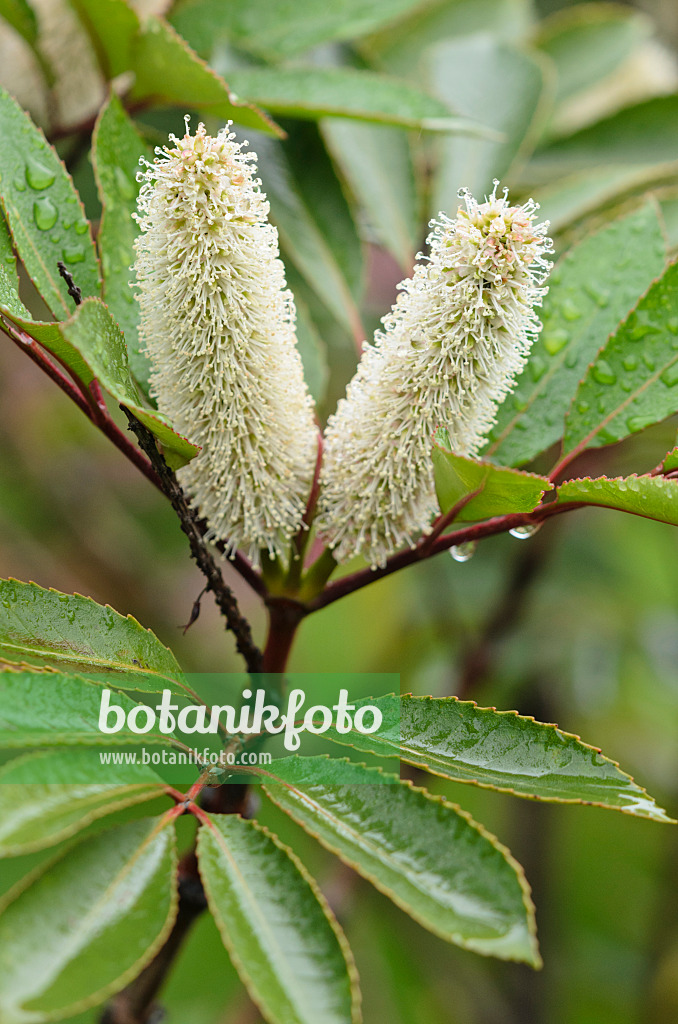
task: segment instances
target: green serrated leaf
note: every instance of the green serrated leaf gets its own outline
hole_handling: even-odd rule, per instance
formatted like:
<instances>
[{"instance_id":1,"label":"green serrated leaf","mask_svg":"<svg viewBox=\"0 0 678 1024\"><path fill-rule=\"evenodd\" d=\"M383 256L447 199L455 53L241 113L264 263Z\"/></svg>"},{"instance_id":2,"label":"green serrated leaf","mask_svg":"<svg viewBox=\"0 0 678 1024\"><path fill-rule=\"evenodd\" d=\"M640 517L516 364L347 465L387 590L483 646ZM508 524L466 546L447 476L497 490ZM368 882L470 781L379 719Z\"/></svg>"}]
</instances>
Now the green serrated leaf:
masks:
<instances>
[{"instance_id":1,"label":"green serrated leaf","mask_svg":"<svg viewBox=\"0 0 678 1024\"><path fill-rule=\"evenodd\" d=\"M140 157L152 160L152 150L139 135L116 95L112 93L98 118L93 137L92 158L103 212L98 237L98 243L104 275L104 297L111 311L124 333L130 368L136 380L147 392L150 372L150 363L146 354L141 352L138 338L139 308L130 286L133 279L131 268L135 260L134 242L140 230L132 215L136 210L136 202L140 186L136 179Z\"/></svg>"},{"instance_id":2,"label":"green serrated leaf","mask_svg":"<svg viewBox=\"0 0 678 1024\"><path fill-rule=\"evenodd\" d=\"M15 856L52 846L87 827L92 821L126 807L152 799L162 793L162 780L150 767L139 764L101 766L99 751L88 749L55 749L16 758L0 769L0 856Z\"/></svg>"},{"instance_id":3,"label":"green serrated leaf","mask_svg":"<svg viewBox=\"0 0 678 1024\"><path fill-rule=\"evenodd\" d=\"M548 281L549 289L541 312L542 330L532 348L527 366L519 378L513 394L499 407L496 425L491 430L487 454L505 464L522 465L562 437L565 415L579 383L597 352L637 299L661 272L665 263L665 245L656 205L649 203L627 216L606 226L571 249L557 264Z\"/></svg>"},{"instance_id":4,"label":"green serrated leaf","mask_svg":"<svg viewBox=\"0 0 678 1024\"><path fill-rule=\"evenodd\" d=\"M373 31L419 5L422 0L343 0L340 4L328 5L325 0L300 0L294 4L282 3L271 4L269 0L231 0L226 4L221 0L180 0L172 11L171 20L175 27L203 56L209 56L215 43L228 41L245 50L268 57L290 56L325 42L348 39Z\"/></svg>"},{"instance_id":5,"label":"green serrated leaf","mask_svg":"<svg viewBox=\"0 0 678 1024\"><path fill-rule=\"evenodd\" d=\"M50 670L40 671L12 670L0 670L0 748L10 749L89 745L102 747L139 744L140 736L124 725L120 731L113 733L103 733L99 728L102 688L78 676L69 676ZM143 744L173 745L173 737L152 730L143 734ZM138 705L124 694L116 693L114 702L127 714Z\"/></svg>"},{"instance_id":6,"label":"green serrated leaf","mask_svg":"<svg viewBox=\"0 0 678 1024\"><path fill-rule=\"evenodd\" d=\"M462 521L481 520L492 516L518 513L528 513L534 510L546 492L552 490L553 484L545 477L496 466L491 463L472 459L455 454L437 442L432 449L432 457L437 498L442 513L447 513L468 495L479 490L479 494L471 499L459 511L455 519ZM441 439L444 432L440 431L438 435Z\"/></svg>"},{"instance_id":7,"label":"green serrated leaf","mask_svg":"<svg viewBox=\"0 0 678 1024\"><path fill-rule=\"evenodd\" d=\"M466 119L454 116L445 104L402 81L369 71L349 68L262 68L224 71L231 90L275 113L314 120L326 116L340 117L412 128L468 134L483 133L483 128Z\"/></svg>"},{"instance_id":8,"label":"green serrated leaf","mask_svg":"<svg viewBox=\"0 0 678 1024\"><path fill-rule=\"evenodd\" d=\"M556 101L559 102L592 86L614 72L651 33L652 25L649 19L640 13L617 5L589 3L559 12L542 23L534 42L553 62L557 73Z\"/></svg>"},{"instance_id":9,"label":"green serrated leaf","mask_svg":"<svg viewBox=\"0 0 678 1024\"><path fill-rule=\"evenodd\" d=\"M278 229L283 250L335 317L356 335L361 331L357 306L344 270L347 237L346 224L337 229L337 239L326 233L322 214L312 207L303 194L283 147L267 139L258 139L256 144L259 159L258 170L263 186L271 205L271 217ZM345 215L349 217L349 229L355 231L346 208Z\"/></svg>"},{"instance_id":10,"label":"green serrated leaf","mask_svg":"<svg viewBox=\"0 0 678 1024\"><path fill-rule=\"evenodd\" d=\"M395 258L404 272L410 274L419 242L418 203L412 159L407 135L398 129L387 126L363 124L331 118L322 120L321 130L331 155L364 210L366 219L376 238Z\"/></svg>"},{"instance_id":11,"label":"green serrated leaf","mask_svg":"<svg viewBox=\"0 0 678 1024\"><path fill-rule=\"evenodd\" d=\"M356 701L356 707L374 703L382 712L383 722L377 734L367 735L356 731L343 735L331 729L326 735L335 742L346 744L362 751L390 757L397 756L407 763L443 777L528 798L558 802L590 803L665 822L671 820L652 798L612 761L574 735L514 712L478 707L473 701L461 701L455 697L441 698L388 695Z\"/></svg>"},{"instance_id":12,"label":"green serrated leaf","mask_svg":"<svg viewBox=\"0 0 678 1024\"><path fill-rule=\"evenodd\" d=\"M11 237L4 217L0 213L0 306L5 306L18 315L29 315L19 296L19 281L16 260L13 249Z\"/></svg>"},{"instance_id":13,"label":"green serrated leaf","mask_svg":"<svg viewBox=\"0 0 678 1024\"><path fill-rule=\"evenodd\" d=\"M0 579L0 658L11 663L25 663L38 666L50 665L99 682L105 673L106 685L147 692L160 692L166 688L177 694L190 693L180 667L171 651L161 643L151 631L143 627L131 616L123 616L109 606L101 606L89 597L66 594L31 583Z\"/></svg>"},{"instance_id":14,"label":"green serrated leaf","mask_svg":"<svg viewBox=\"0 0 678 1024\"><path fill-rule=\"evenodd\" d=\"M144 22L134 45L132 62L136 77L129 95L131 101L150 100L157 104L179 105L182 109L195 108L224 120L231 120L239 125L273 135L281 135L282 131L264 114L251 104L241 103L231 95L227 83L199 58L169 24L157 18L148 18Z\"/></svg>"},{"instance_id":15,"label":"green serrated leaf","mask_svg":"<svg viewBox=\"0 0 678 1024\"><path fill-rule=\"evenodd\" d=\"M177 901L175 873L174 828L165 820L138 820L81 842L49 865L37 878L29 876L27 887L11 891L0 915L0 1015L4 1024L37 1023L71 1015L103 1001L138 974L164 943L176 914Z\"/></svg>"},{"instance_id":16,"label":"green serrated leaf","mask_svg":"<svg viewBox=\"0 0 678 1024\"><path fill-rule=\"evenodd\" d=\"M380 770L354 764L355 784L318 784L317 778L328 778L328 759L309 757L276 760L266 774L265 793L300 825L388 896L418 922L442 938L482 954L540 965L535 936L534 911L522 870L503 846L459 808L393 777L392 785L384 785ZM340 776L344 780L350 764L342 764ZM370 777L381 780L371 786L367 781Z\"/></svg>"},{"instance_id":17,"label":"green serrated leaf","mask_svg":"<svg viewBox=\"0 0 678 1024\"><path fill-rule=\"evenodd\" d=\"M668 452L664 459L662 466L663 472L668 473L678 469L678 445Z\"/></svg>"},{"instance_id":18,"label":"green serrated leaf","mask_svg":"<svg viewBox=\"0 0 678 1024\"><path fill-rule=\"evenodd\" d=\"M269 1021L290 1024L348 1024L360 1021L357 981L350 951L341 931L318 888L294 854L261 826L232 815L211 817L198 833L198 863L209 904L225 945L251 997Z\"/></svg>"},{"instance_id":19,"label":"green serrated leaf","mask_svg":"<svg viewBox=\"0 0 678 1024\"><path fill-rule=\"evenodd\" d=\"M67 286L58 274L57 261L63 261L68 266L84 296L98 296L101 288L97 255L82 204L70 178L61 161L42 133L7 92L0 87L0 135L3 141L0 157L0 197L16 249L38 290L56 319L64 319L72 314L73 303L67 292Z\"/></svg>"},{"instance_id":20,"label":"green serrated leaf","mask_svg":"<svg viewBox=\"0 0 678 1024\"><path fill-rule=\"evenodd\" d=\"M176 468L185 464L199 452L198 447L174 431L169 422L163 415L142 405L129 368L125 340L121 330L102 301L97 299L88 299L83 302L69 320L59 323L40 323L18 316L8 309L0 307L1 312L53 354L85 385L96 379L116 401L123 405L153 433L162 444L171 467Z\"/></svg>"},{"instance_id":21,"label":"green serrated leaf","mask_svg":"<svg viewBox=\"0 0 678 1024\"><path fill-rule=\"evenodd\" d=\"M109 80L130 69L133 64L133 50L134 42L140 26L139 18L131 5L122 0L69 0L75 9L88 33L104 77Z\"/></svg>"},{"instance_id":22,"label":"green serrated leaf","mask_svg":"<svg viewBox=\"0 0 678 1024\"><path fill-rule=\"evenodd\" d=\"M10 25L32 46L36 43L38 35L38 25L35 13L27 0L0 0L0 16Z\"/></svg>"},{"instance_id":23,"label":"green serrated leaf","mask_svg":"<svg viewBox=\"0 0 678 1024\"><path fill-rule=\"evenodd\" d=\"M430 50L430 87L433 94L448 102L459 113L500 132L500 140L472 139L455 136L438 140L438 163L432 191L432 212L443 211L451 215L457 210L459 189L468 188L479 200L493 189L493 179L505 176L522 151L529 147L530 139L545 111L545 75L541 62L532 55L500 42L487 35L447 41Z\"/></svg>"},{"instance_id":24,"label":"green serrated leaf","mask_svg":"<svg viewBox=\"0 0 678 1024\"><path fill-rule=\"evenodd\" d=\"M580 478L569 480L558 486L557 503L581 502L623 511L678 526L678 481L662 477L640 476L633 475L626 478Z\"/></svg>"},{"instance_id":25,"label":"green serrated leaf","mask_svg":"<svg viewBox=\"0 0 678 1024\"><path fill-rule=\"evenodd\" d=\"M565 453L615 442L665 418L678 410L678 263L673 263L650 288L604 346L577 390L568 413L563 449Z\"/></svg>"}]
</instances>

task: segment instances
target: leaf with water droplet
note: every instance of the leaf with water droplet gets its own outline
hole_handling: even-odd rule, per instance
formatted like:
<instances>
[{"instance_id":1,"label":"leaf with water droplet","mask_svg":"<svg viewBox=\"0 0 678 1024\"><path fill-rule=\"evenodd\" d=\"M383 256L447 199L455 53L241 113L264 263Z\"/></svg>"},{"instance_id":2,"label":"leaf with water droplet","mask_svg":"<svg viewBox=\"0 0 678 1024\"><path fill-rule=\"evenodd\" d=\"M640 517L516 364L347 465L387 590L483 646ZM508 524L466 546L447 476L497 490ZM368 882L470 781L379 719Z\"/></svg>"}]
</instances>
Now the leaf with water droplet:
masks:
<instances>
[{"instance_id":1,"label":"leaf with water droplet","mask_svg":"<svg viewBox=\"0 0 678 1024\"><path fill-rule=\"evenodd\" d=\"M199 448L174 431L166 418L141 403L137 389L129 370L125 341L119 326L113 319L108 309L100 299L89 298L82 303L68 321L57 323L39 323L3 309L5 315L34 338L87 385L95 379L121 404L134 413L162 443L166 458L173 468L179 468L196 455Z\"/></svg>"},{"instance_id":2,"label":"leaf with water droplet","mask_svg":"<svg viewBox=\"0 0 678 1024\"><path fill-rule=\"evenodd\" d=\"M446 447L447 442L443 431L439 431L432 453L436 490L441 512L447 513L468 495L476 491L481 492L467 502L456 518L460 521L480 520L497 515L531 512L541 500L545 492L553 489L549 479L531 474L456 455Z\"/></svg>"},{"instance_id":3,"label":"leaf with water droplet","mask_svg":"<svg viewBox=\"0 0 678 1024\"><path fill-rule=\"evenodd\" d=\"M619 510L678 526L678 481L660 476L632 476L625 478L578 478L567 481L558 487L556 502L561 504L575 501Z\"/></svg>"},{"instance_id":4,"label":"leaf with water droplet","mask_svg":"<svg viewBox=\"0 0 678 1024\"><path fill-rule=\"evenodd\" d=\"M37 289L55 319L65 319L73 312L73 301L68 294L67 286L58 273L57 262L62 259L62 249L70 243L69 232L61 222L68 214L72 224L78 224L84 232L80 239L85 256L78 266L77 284L84 296L98 295L100 291L99 268L93 241L87 235L88 225L72 181L55 151L46 141L43 135L5 90L0 89L0 197L15 247Z\"/></svg>"},{"instance_id":5,"label":"leaf with water droplet","mask_svg":"<svg viewBox=\"0 0 678 1024\"><path fill-rule=\"evenodd\" d=\"M44 190L54 184L56 178L56 174L53 168L48 167L35 156L29 156L26 161L26 180L28 184L33 190L40 191Z\"/></svg>"},{"instance_id":6,"label":"leaf with water droplet","mask_svg":"<svg viewBox=\"0 0 678 1024\"><path fill-rule=\"evenodd\" d=\"M152 160L152 150L140 137L118 98L113 93L99 115L93 138L92 158L103 212L98 239L98 243L105 271L104 294L112 313L124 332L130 366L135 379L147 392L150 372L148 357L140 351L138 335L139 305L131 300L130 282L133 278L130 268L135 261L134 241L140 229L132 216L136 209L136 198L139 186L135 180L140 154Z\"/></svg>"},{"instance_id":7,"label":"leaf with water droplet","mask_svg":"<svg viewBox=\"0 0 678 1024\"><path fill-rule=\"evenodd\" d=\"M564 451L568 452L618 441L635 432L678 412L678 355L672 344L672 335L667 329L667 321L678 306L678 263L672 263L639 301L636 307L612 335L579 387L568 414ZM582 413L579 408L582 402L589 402L590 411Z\"/></svg>"},{"instance_id":8,"label":"leaf with water droplet","mask_svg":"<svg viewBox=\"0 0 678 1024\"><path fill-rule=\"evenodd\" d=\"M174 693L188 693L186 680L173 654L154 635L130 616L125 616L86 597L68 594L11 579L0 581L0 656L4 662L37 666L53 666L103 684L125 689L155 692L168 688Z\"/></svg>"},{"instance_id":9,"label":"leaf with water droplet","mask_svg":"<svg viewBox=\"0 0 678 1024\"><path fill-rule=\"evenodd\" d=\"M566 413L580 381L595 358L601 345L655 278L662 272L665 261L665 244L656 207L649 203L639 210L607 226L579 243L560 260L549 281L549 291L540 314L543 330L534 345L526 368L518 379L514 401L501 405L486 453L503 464L522 465L562 437ZM536 380L529 366L534 360L547 362L547 371ZM634 260L629 265L628 252L633 249Z\"/></svg>"}]
</instances>

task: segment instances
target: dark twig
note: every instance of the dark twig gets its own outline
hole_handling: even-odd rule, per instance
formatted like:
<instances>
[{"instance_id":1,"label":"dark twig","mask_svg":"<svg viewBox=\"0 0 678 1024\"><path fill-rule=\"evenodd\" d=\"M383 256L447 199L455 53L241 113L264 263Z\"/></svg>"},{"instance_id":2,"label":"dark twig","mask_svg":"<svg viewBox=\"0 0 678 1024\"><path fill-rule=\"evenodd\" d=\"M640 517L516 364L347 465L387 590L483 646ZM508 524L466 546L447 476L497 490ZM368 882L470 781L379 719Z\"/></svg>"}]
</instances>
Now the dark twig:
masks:
<instances>
[{"instance_id":1,"label":"dark twig","mask_svg":"<svg viewBox=\"0 0 678 1024\"><path fill-rule=\"evenodd\" d=\"M60 275L66 283L69 296L72 298L76 306L79 306L82 302L82 293L80 288L75 283L73 276L68 270L62 261L57 261L57 267Z\"/></svg>"},{"instance_id":2,"label":"dark twig","mask_svg":"<svg viewBox=\"0 0 678 1024\"><path fill-rule=\"evenodd\" d=\"M221 571L203 539L196 514L189 504L174 474L169 468L158 448L153 434L126 409L121 406L129 422L129 428L136 436L142 449L147 456L160 482L161 488L168 498L179 518L182 529L189 541L191 554L207 581L206 588L214 594L216 602L226 622L227 628L235 635L237 651L243 656L249 673L261 672L262 654L253 641L249 622L240 613L235 596L224 580Z\"/></svg>"}]
</instances>

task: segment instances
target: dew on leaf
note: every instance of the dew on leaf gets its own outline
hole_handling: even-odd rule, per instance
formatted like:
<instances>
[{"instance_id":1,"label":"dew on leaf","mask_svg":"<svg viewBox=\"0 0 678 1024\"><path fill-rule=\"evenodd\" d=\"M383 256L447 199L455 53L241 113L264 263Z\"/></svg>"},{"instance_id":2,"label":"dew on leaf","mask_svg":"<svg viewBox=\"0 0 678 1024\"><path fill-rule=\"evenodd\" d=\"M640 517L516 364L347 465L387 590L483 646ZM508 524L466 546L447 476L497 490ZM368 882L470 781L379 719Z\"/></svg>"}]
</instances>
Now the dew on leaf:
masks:
<instances>
[{"instance_id":1,"label":"dew on leaf","mask_svg":"<svg viewBox=\"0 0 678 1024\"><path fill-rule=\"evenodd\" d=\"M85 258L85 253L83 247L78 245L67 245L62 250L62 256L65 263L73 264L83 262Z\"/></svg>"},{"instance_id":2,"label":"dew on leaf","mask_svg":"<svg viewBox=\"0 0 678 1024\"><path fill-rule=\"evenodd\" d=\"M628 371L632 371L636 369L638 364L637 356L633 355L629 355L623 359L623 364L624 369Z\"/></svg>"},{"instance_id":3,"label":"dew on leaf","mask_svg":"<svg viewBox=\"0 0 678 1024\"><path fill-rule=\"evenodd\" d=\"M570 341L570 334L562 328L558 328L549 332L543 338L543 344L546 350L550 355L554 356L560 352Z\"/></svg>"},{"instance_id":4,"label":"dew on leaf","mask_svg":"<svg viewBox=\"0 0 678 1024\"><path fill-rule=\"evenodd\" d=\"M580 318L582 314L580 310L572 300L567 299L562 304L560 308L561 314L566 321L574 321Z\"/></svg>"},{"instance_id":5,"label":"dew on leaf","mask_svg":"<svg viewBox=\"0 0 678 1024\"><path fill-rule=\"evenodd\" d=\"M37 158L30 156L26 162L26 181L31 188L37 191L41 191L49 187L54 183L56 175L52 170L41 163Z\"/></svg>"},{"instance_id":6,"label":"dew on leaf","mask_svg":"<svg viewBox=\"0 0 678 1024\"><path fill-rule=\"evenodd\" d=\"M33 216L35 223L39 230L46 231L51 230L54 226L57 220L58 212L56 207L49 198L44 196L35 200L33 207Z\"/></svg>"},{"instance_id":7,"label":"dew on leaf","mask_svg":"<svg viewBox=\"0 0 678 1024\"><path fill-rule=\"evenodd\" d=\"M665 369L660 378L663 383L669 387L672 387L678 384L678 361Z\"/></svg>"},{"instance_id":8,"label":"dew on leaf","mask_svg":"<svg viewBox=\"0 0 678 1024\"><path fill-rule=\"evenodd\" d=\"M666 325L669 331L674 335L678 335L678 317L673 317L668 320Z\"/></svg>"},{"instance_id":9,"label":"dew on leaf","mask_svg":"<svg viewBox=\"0 0 678 1024\"><path fill-rule=\"evenodd\" d=\"M582 401L577 404L577 410L580 414L584 414L588 411L590 407L588 402Z\"/></svg>"},{"instance_id":10,"label":"dew on leaf","mask_svg":"<svg viewBox=\"0 0 678 1024\"><path fill-rule=\"evenodd\" d=\"M83 235L87 232L88 226L87 221L77 221L75 224L75 233L78 235Z\"/></svg>"},{"instance_id":11,"label":"dew on leaf","mask_svg":"<svg viewBox=\"0 0 678 1024\"><path fill-rule=\"evenodd\" d=\"M120 167L114 167L114 173L116 181L120 194L124 199L129 200L134 199L137 193L137 189L130 179Z\"/></svg>"},{"instance_id":12,"label":"dew on leaf","mask_svg":"<svg viewBox=\"0 0 678 1024\"><path fill-rule=\"evenodd\" d=\"M599 383L605 385L614 385L617 381L617 375L606 360L601 359L593 366L592 373L593 378Z\"/></svg>"},{"instance_id":13,"label":"dew on leaf","mask_svg":"<svg viewBox=\"0 0 678 1024\"><path fill-rule=\"evenodd\" d=\"M656 422L656 416L649 415L642 416L638 415L638 416L629 417L626 421L626 427L631 432L636 432L644 429L652 425Z\"/></svg>"},{"instance_id":14,"label":"dew on leaf","mask_svg":"<svg viewBox=\"0 0 678 1024\"><path fill-rule=\"evenodd\" d=\"M537 383L544 375L547 369L547 366L544 360L540 356L536 356L529 362L529 371L534 383Z\"/></svg>"},{"instance_id":15,"label":"dew on leaf","mask_svg":"<svg viewBox=\"0 0 678 1024\"><path fill-rule=\"evenodd\" d=\"M14 181L14 186L16 190L22 192L26 190L26 186L25 182L22 178L17 176Z\"/></svg>"}]
</instances>

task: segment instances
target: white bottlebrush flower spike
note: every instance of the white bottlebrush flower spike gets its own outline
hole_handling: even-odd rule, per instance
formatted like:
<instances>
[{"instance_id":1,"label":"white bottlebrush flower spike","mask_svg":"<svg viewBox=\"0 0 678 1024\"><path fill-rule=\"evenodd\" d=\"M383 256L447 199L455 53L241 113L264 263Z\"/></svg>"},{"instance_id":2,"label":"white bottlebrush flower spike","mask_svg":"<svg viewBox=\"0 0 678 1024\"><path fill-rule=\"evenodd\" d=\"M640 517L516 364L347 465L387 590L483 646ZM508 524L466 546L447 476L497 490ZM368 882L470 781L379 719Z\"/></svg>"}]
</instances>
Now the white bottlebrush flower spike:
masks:
<instances>
[{"instance_id":1,"label":"white bottlebrush flower spike","mask_svg":"<svg viewBox=\"0 0 678 1024\"><path fill-rule=\"evenodd\" d=\"M254 155L245 153L227 126L215 137L208 136L202 123L193 137L189 130L181 141L171 135L172 148L164 148L141 176L145 181L139 199L141 233L136 244L142 341L152 362L151 391L177 430L202 447L200 455L178 472L179 479L208 523L211 537L226 541L230 553L239 547L258 563L260 548L285 558L293 535L299 530L312 482L317 450L317 435L312 402L305 385L294 332L295 310L278 253L277 231L267 220L269 205L255 176Z\"/></svg>"},{"instance_id":2,"label":"white bottlebrush flower spike","mask_svg":"<svg viewBox=\"0 0 678 1024\"><path fill-rule=\"evenodd\" d=\"M542 257L551 247L546 224L535 224L536 205L510 206L505 194L497 197L496 186L491 198L480 205L467 193L454 221L441 214L431 225L429 257L418 262L412 279L402 282L399 298L376 336L376 345L366 347L357 371L327 428L318 527L341 563L360 553L374 566L383 565L388 556L403 545L412 545L438 510L430 452L436 427L446 427L455 453L476 456L500 404L524 363L540 325L534 310L547 290L542 285L551 265Z\"/></svg>"}]
</instances>

